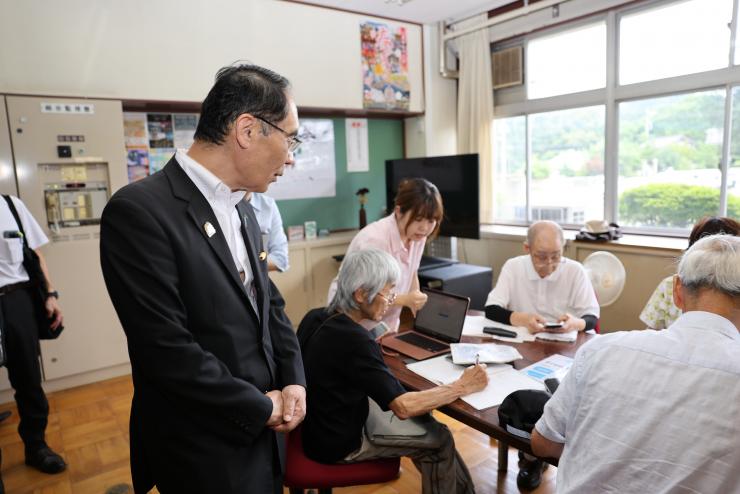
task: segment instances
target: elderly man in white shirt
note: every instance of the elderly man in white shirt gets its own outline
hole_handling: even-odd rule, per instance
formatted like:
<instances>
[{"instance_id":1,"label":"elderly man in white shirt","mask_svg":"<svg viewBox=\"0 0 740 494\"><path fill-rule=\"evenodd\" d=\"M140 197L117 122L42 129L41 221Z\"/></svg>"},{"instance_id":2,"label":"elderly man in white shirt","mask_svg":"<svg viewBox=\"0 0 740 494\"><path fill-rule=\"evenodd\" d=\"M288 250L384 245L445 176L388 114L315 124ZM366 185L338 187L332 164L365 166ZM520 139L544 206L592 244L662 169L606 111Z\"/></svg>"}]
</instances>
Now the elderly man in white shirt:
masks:
<instances>
[{"instance_id":1,"label":"elderly man in white shirt","mask_svg":"<svg viewBox=\"0 0 740 494\"><path fill-rule=\"evenodd\" d=\"M580 349L571 370L548 403L532 434L532 449L537 455L560 458L557 481L558 493L605 492L639 493L648 492L735 493L740 492L740 274L740 238L726 235L714 235L696 242L684 255L680 262L673 292L674 301L684 314L664 331L647 330L615 333L592 340Z\"/></svg>"},{"instance_id":2,"label":"elderly man in white shirt","mask_svg":"<svg viewBox=\"0 0 740 494\"><path fill-rule=\"evenodd\" d=\"M564 235L559 225L550 221L539 221L529 227L524 248L526 254L509 260L504 264L494 289L489 295L486 303L485 312L487 318L500 323L526 327L533 333L544 331L559 332L591 330L596 327L600 312L593 287L584 268L580 263L563 257ZM517 477L517 484L521 489L532 490L540 484L542 471L548 465L542 461L520 452L520 470Z\"/></svg>"}]
</instances>

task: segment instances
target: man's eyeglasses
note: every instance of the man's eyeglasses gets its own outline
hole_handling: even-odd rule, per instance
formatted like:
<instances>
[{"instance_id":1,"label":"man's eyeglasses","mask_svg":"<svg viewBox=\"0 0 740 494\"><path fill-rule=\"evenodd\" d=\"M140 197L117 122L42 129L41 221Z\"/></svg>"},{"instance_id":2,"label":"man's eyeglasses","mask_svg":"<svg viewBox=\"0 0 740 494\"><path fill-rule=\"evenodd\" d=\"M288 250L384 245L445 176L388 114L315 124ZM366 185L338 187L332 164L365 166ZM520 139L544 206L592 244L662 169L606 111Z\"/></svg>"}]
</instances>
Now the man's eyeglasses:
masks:
<instances>
[{"instance_id":1,"label":"man's eyeglasses","mask_svg":"<svg viewBox=\"0 0 740 494\"><path fill-rule=\"evenodd\" d=\"M388 305L392 305L395 302L397 295L395 292L392 292L387 295L381 294L383 293L378 292L377 295L378 296L385 300Z\"/></svg>"},{"instance_id":2,"label":"man's eyeglasses","mask_svg":"<svg viewBox=\"0 0 740 494\"><path fill-rule=\"evenodd\" d=\"M558 264L564 262L565 258L563 258L561 253L546 254L532 253L532 257L537 265L545 265Z\"/></svg>"},{"instance_id":3,"label":"man's eyeglasses","mask_svg":"<svg viewBox=\"0 0 740 494\"><path fill-rule=\"evenodd\" d=\"M254 117L269 125L284 134L288 143L288 151L292 153L298 149L303 142L298 138L289 134L284 130L278 126L271 122L259 116L254 115Z\"/></svg>"}]
</instances>

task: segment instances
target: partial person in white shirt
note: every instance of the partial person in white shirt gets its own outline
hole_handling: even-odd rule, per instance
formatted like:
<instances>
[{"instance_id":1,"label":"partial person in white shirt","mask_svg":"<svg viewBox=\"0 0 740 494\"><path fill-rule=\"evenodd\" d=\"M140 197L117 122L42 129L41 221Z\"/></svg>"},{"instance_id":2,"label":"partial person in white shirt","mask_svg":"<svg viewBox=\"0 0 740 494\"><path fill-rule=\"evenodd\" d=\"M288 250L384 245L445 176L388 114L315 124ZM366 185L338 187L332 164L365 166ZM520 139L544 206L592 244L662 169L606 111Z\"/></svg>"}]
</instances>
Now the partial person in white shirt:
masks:
<instances>
[{"instance_id":1,"label":"partial person in white shirt","mask_svg":"<svg viewBox=\"0 0 740 494\"><path fill-rule=\"evenodd\" d=\"M532 434L532 451L543 457L560 458L557 479L557 493L643 492L740 493L740 300L740 236L714 235L699 240L682 256L674 282L673 301L684 312L675 323L663 331L648 330L612 333L590 341L577 352L574 365L546 406Z\"/></svg>"},{"instance_id":2,"label":"partial person in white shirt","mask_svg":"<svg viewBox=\"0 0 740 494\"><path fill-rule=\"evenodd\" d=\"M24 256L24 235L29 248L34 250L38 256L47 288L45 307L47 315L53 321L50 327L55 330L63 324L63 316L58 301L59 295L50 278L45 258L39 248L49 242L47 236L21 200L12 196L0 198L0 226L2 233L0 244L0 337L10 384L14 390L20 421L17 428L24 445L26 464L48 474L56 474L66 469L66 461L47 445L45 433L48 423L49 405L41 384L42 374L39 359L39 323L34 302L39 280L31 279L23 264ZM10 203L16 211L20 224L16 221ZM0 480L0 492L2 492L2 480Z\"/></svg>"},{"instance_id":3,"label":"partial person in white shirt","mask_svg":"<svg viewBox=\"0 0 740 494\"><path fill-rule=\"evenodd\" d=\"M251 204L261 230L263 246L267 252L268 271L276 271L283 272L289 270L289 262L288 241L284 231L282 218L280 212L274 199L264 194L247 192L245 199Z\"/></svg>"},{"instance_id":4,"label":"partial person in white shirt","mask_svg":"<svg viewBox=\"0 0 740 494\"><path fill-rule=\"evenodd\" d=\"M500 323L526 327L532 334L543 331L564 332L590 330L596 327L600 312L593 287L584 268L580 263L563 257L564 237L561 227L556 223L549 221L539 221L529 227L524 247L526 254L509 260L504 264L495 287L489 295L485 307L486 318ZM533 456L520 452L519 471L516 482L520 489L533 490L539 486L543 470L547 468L547 464ZM547 323L561 323L560 327L546 327Z\"/></svg>"}]
</instances>

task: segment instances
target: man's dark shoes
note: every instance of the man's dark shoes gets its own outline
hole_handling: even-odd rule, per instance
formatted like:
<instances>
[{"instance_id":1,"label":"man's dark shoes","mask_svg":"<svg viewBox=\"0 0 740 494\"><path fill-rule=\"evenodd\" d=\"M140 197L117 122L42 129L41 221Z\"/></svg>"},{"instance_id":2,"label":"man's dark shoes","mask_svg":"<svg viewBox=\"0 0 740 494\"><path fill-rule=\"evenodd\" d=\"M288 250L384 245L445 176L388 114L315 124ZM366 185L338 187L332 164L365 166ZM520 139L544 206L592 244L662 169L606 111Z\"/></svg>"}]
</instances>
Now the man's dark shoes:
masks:
<instances>
[{"instance_id":1,"label":"man's dark shoes","mask_svg":"<svg viewBox=\"0 0 740 494\"><path fill-rule=\"evenodd\" d=\"M533 460L529 460L522 458L519 462L520 469L517 478L517 485L520 490L530 491L535 489L540 485L542 477L542 473L547 467L549 465L542 460L537 459Z\"/></svg>"},{"instance_id":2,"label":"man's dark shoes","mask_svg":"<svg viewBox=\"0 0 740 494\"><path fill-rule=\"evenodd\" d=\"M25 464L35 468L45 473L52 474L60 473L66 469L67 465L63 458L45 445L41 447L33 450L26 450L25 457Z\"/></svg>"}]
</instances>

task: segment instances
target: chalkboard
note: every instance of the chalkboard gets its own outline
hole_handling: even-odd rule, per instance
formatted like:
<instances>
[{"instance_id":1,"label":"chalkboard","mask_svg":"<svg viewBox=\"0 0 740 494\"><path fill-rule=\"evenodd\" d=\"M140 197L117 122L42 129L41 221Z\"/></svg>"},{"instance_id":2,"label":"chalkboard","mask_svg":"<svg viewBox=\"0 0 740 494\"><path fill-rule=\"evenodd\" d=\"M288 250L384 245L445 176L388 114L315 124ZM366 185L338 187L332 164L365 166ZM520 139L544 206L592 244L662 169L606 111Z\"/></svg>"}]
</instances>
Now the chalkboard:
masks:
<instances>
[{"instance_id":1,"label":"chalkboard","mask_svg":"<svg viewBox=\"0 0 740 494\"><path fill-rule=\"evenodd\" d=\"M382 217L386 203L385 182L385 160L404 158L403 121L387 119L368 119L370 167L368 172L347 173L346 162L345 122L343 118L334 118L335 153L336 159L336 196L329 198L278 200L277 204L282 216L285 229L292 225L302 225L306 221L313 220L317 221L317 228L333 230L359 227L359 202L355 192L362 187L370 189L366 206L368 224Z\"/></svg>"}]
</instances>

